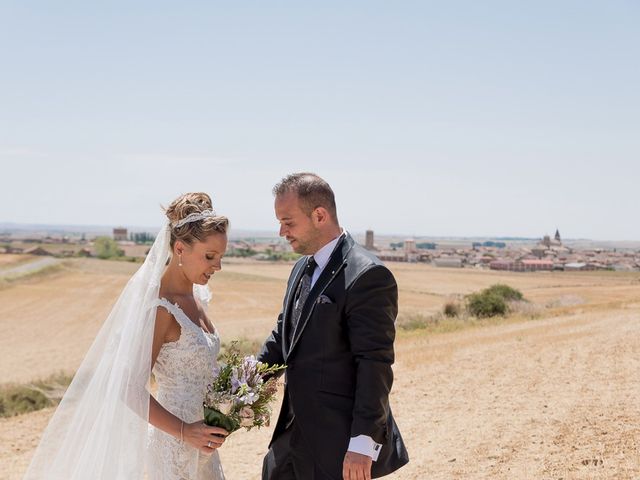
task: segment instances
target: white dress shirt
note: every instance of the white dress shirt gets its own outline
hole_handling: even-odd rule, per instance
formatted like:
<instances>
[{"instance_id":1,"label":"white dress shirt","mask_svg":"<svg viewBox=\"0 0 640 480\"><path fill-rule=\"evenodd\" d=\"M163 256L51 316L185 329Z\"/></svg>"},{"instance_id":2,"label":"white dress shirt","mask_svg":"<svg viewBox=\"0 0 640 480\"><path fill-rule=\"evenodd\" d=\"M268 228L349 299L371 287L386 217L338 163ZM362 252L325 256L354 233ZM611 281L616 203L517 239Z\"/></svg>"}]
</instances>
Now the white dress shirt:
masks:
<instances>
[{"instance_id":1,"label":"white dress shirt","mask_svg":"<svg viewBox=\"0 0 640 480\"><path fill-rule=\"evenodd\" d=\"M382 445L377 443L370 437L366 435L359 435L350 439L348 451L365 455L371 457L373 461L377 460L380 450ZM343 230L340 235L325 245L313 255L315 261L317 265L313 273L311 280L311 289L328 263L331 256L341 238L347 233Z\"/></svg>"}]
</instances>

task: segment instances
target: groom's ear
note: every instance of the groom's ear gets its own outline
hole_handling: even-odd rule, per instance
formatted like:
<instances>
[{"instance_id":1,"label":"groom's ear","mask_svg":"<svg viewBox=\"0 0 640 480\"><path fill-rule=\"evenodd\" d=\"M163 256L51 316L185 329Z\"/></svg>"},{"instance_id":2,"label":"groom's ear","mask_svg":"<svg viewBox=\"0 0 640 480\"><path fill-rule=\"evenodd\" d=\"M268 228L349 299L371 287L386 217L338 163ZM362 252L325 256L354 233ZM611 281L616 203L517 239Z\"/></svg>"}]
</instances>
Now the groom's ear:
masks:
<instances>
[{"instance_id":1,"label":"groom's ear","mask_svg":"<svg viewBox=\"0 0 640 480\"><path fill-rule=\"evenodd\" d=\"M328 211L323 207L316 207L312 213L312 218L314 222L317 226L323 225L330 221L330 217Z\"/></svg>"}]
</instances>

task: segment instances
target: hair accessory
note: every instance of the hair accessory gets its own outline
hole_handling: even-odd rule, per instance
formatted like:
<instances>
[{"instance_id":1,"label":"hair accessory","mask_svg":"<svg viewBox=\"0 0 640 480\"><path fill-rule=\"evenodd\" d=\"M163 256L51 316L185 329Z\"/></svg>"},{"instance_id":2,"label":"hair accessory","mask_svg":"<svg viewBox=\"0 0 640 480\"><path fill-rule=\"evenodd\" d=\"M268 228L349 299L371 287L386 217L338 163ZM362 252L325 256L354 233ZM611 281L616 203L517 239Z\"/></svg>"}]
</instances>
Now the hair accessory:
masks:
<instances>
[{"instance_id":1,"label":"hair accessory","mask_svg":"<svg viewBox=\"0 0 640 480\"><path fill-rule=\"evenodd\" d=\"M176 222L172 225L174 229L179 228L185 224L206 219L204 218L216 217L216 212L212 209L210 210L206 210L199 212L195 212L188 215L184 218Z\"/></svg>"}]
</instances>

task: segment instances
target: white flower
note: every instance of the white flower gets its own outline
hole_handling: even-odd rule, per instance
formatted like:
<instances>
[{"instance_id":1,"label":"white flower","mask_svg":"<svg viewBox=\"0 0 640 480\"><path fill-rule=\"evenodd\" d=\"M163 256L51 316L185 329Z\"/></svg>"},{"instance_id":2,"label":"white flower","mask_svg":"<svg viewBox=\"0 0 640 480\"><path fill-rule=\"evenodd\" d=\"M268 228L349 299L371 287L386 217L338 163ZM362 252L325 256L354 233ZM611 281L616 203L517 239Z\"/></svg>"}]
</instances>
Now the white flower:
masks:
<instances>
[{"instance_id":1,"label":"white flower","mask_svg":"<svg viewBox=\"0 0 640 480\"><path fill-rule=\"evenodd\" d=\"M253 426L254 420L255 415L251 407L245 406L239 411L240 421L240 425L243 427L249 427Z\"/></svg>"},{"instance_id":2,"label":"white flower","mask_svg":"<svg viewBox=\"0 0 640 480\"><path fill-rule=\"evenodd\" d=\"M217 410L221 413L228 416L231 412L235 404L235 396L220 392L208 392L205 397L205 405L210 408Z\"/></svg>"},{"instance_id":3,"label":"white flower","mask_svg":"<svg viewBox=\"0 0 640 480\"><path fill-rule=\"evenodd\" d=\"M255 370L259 362L256 359L254 355L246 356L243 360L243 367L247 372Z\"/></svg>"},{"instance_id":4,"label":"white flower","mask_svg":"<svg viewBox=\"0 0 640 480\"><path fill-rule=\"evenodd\" d=\"M244 370L239 369L235 367L232 369L231 384L232 388L231 389L231 393L235 394L238 390L247 385L247 381L246 376Z\"/></svg>"},{"instance_id":5,"label":"white flower","mask_svg":"<svg viewBox=\"0 0 640 480\"><path fill-rule=\"evenodd\" d=\"M258 393L254 391L248 390L247 393L239 398L240 402L244 404L250 405L254 403L259 399L259 395Z\"/></svg>"},{"instance_id":6,"label":"white flower","mask_svg":"<svg viewBox=\"0 0 640 480\"><path fill-rule=\"evenodd\" d=\"M218 409L221 413L225 415L229 415L233 409L234 403L232 399L228 399L221 401L218 405Z\"/></svg>"}]
</instances>

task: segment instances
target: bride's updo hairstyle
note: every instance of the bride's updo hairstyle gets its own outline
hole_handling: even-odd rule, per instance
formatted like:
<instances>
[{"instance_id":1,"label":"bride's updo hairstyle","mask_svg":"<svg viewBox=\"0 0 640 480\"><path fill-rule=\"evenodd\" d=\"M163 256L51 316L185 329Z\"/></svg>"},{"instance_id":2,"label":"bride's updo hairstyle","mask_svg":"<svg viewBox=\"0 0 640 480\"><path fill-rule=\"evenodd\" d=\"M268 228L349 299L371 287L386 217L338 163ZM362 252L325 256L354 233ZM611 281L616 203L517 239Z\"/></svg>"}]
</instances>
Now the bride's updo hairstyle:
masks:
<instances>
[{"instance_id":1,"label":"bride's updo hairstyle","mask_svg":"<svg viewBox=\"0 0 640 480\"><path fill-rule=\"evenodd\" d=\"M226 234L228 228L229 222L227 217L218 215L214 213L211 199L208 194L200 192L188 193L182 195L176 199L165 209L165 213L171 225L171 236L170 245L172 249L177 239L191 246L196 241L203 241L209 235L215 233ZM205 215L201 218L194 221L184 222L180 222L192 214L200 214L204 212Z\"/></svg>"}]
</instances>

